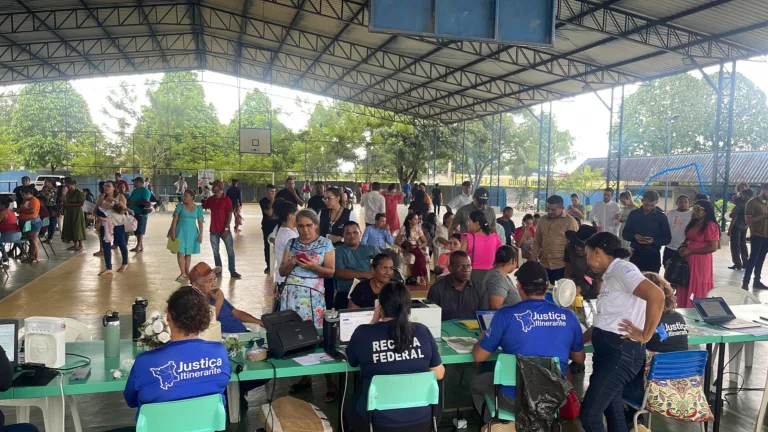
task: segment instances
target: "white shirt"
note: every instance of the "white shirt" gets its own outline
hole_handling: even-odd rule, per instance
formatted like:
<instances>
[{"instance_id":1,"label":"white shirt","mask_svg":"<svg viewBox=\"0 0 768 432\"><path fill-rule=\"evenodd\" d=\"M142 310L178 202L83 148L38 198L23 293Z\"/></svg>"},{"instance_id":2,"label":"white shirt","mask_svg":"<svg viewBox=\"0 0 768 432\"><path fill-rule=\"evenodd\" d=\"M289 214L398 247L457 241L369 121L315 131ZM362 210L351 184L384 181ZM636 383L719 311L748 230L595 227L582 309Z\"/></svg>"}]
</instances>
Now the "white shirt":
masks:
<instances>
[{"instance_id":1,"label":"white shirt","mask_svg":"<svg viewBox=\"0 0 768 432\"><path fill-rule=\"evenodd\" d=\"M184 193L187 189L187 185L186 181L182 178L180 180L173 184L176 186L176 194L180 195Z\"/></svg>"},{"instance_id":2,"label":"white shirt","mask_svg":"<svg viewBox=\"0 0 768 432\"><path fill-rule=\"evenodd\" d=\"M296 228L287 229L280 225L275 228L268 238L274 238L275 263L274 270L274 280L277 284L283 282L285 278L279 274L279 270L282 260L284 252L288 245L289 241L294 238L300 237Z\"/></svg>"},{"instance_id":3,"label":"white shirt","mask_svg":"<svg viewBox=\"0 0 768 432\"><path fill-rule=\"evenodd\" d=\"M616 218L621 212L619 205L614 200L607 203L601 200L594 204L592 212L592 216L593 220L596 220L600 231L606 231L618 235L621 223Z\"/></svg>"},{"instance_id":4,"label":"white shirt","mask_svg":"<svg viewBox=\"0 0 768 432\"><path fill-rule=\"evenodd\" d=\"M685 212L681 212L676 209L667 212L667 218L669 223L671 234L671 242L665 247L675 251L681 246L685 239L685 229L692 218L692 209Z\"/></svg>"},{"instance_id":5,"label":"white shirt","mask_svg":"<svg viewBox=\"0 0 768 432\"><path fill-rule=\"evenodd\" d=\"M473 199L471 195L467 195L462 192L457 196L452 199L447 205L452 209L454 213L460 208L473 202Z\"/></svg>"},{"instance_id":6,"label":"white shirt","mask_svg":"<svg viewBox=\"0 0 768 432\"><path fill-rule=\"evenodd\" d=\"M619 331L618 325L624 319L628 319L638 328L643 329L645 324L646 302L633 294L638 285L646 279L637 267L630 262L619 259L615 259L609 266L603 276L603 281L600 293L597 299L597 312L594 317L593 324L596 328L618 334L626 334Z\"/></svg>"},{"instance_id":7,"label":"white shirt","mask_svg":"<svg viewBox=\"0 0 768 432\"><path fill-rule=\"evenodd\" d=\"M361 201L361 205L365 210L364 212L365 222L369 224L375 224L375 215L378 213L386 213L385 200L383 196L377 191L372 191L363 195Z\"/></svg>"}]
</instances>

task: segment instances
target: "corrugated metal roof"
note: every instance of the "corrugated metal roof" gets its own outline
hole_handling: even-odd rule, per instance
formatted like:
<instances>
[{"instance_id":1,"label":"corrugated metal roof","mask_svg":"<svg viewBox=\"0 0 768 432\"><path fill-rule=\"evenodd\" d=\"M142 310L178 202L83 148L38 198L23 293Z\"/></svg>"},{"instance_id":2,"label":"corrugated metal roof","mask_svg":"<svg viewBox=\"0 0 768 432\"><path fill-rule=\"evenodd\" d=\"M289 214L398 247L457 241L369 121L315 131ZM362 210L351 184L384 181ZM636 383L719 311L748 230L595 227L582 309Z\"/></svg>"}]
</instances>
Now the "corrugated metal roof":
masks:
<instances>
[{"instance_id":1,"label":"corrugated metal roof","mask_svg":"<svg viewBox=\"0 0 768 432\"><path fill-rule=\"evenodd\" d=\"M692 70L696 66L682 60L693 55L702 66L768 53L768 0L557 0L557 26L554 46L533 48L493 43L442 40L368 32L368 0L145 0L141 2L117 0L0 0L0 85L55 79L206 68L405 114L391 119L410 122L414 118L454 122L573 96L592 88L599 89ZM61 48L61 37L72 43L70 47Z\"/></svg>"},{"instance_id":2,"label":"corrugated metal roof","mask_svg":"<svg viewBox=\"0 0 768 432\"><path fill-rule=\"evenodd\" d=\"M768 183L768 151L758 151L754 152L732 152L729 176L729 181L734 184L741 182L756 184ZM666 156L648 156L646 157L623 157L621 164L621 181L640 183L647 181L651 176L664 170L667 166ZM698 165L705 184L711 181L712 175L712 153L698 154L670 155L669 162L669 167L679 167L694 163ZM675 182L695 183L699 181L694 167L669 172L670 181ZM606 169L607 158L589 158L580 165L579 170L589 165L592 169ZM662 180L667 177L660 177Z\"/></svg>"}]
</instances>

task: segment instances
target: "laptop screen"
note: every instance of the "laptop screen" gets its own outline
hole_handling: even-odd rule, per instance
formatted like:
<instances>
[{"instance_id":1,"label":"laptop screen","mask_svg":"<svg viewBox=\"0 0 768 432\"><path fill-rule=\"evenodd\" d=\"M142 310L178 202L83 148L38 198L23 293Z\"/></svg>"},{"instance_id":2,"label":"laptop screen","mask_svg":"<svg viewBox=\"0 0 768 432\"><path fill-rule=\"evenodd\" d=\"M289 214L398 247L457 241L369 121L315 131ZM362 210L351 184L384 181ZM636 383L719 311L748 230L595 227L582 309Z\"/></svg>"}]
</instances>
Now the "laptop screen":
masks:
<instances>
[{"instance_id":1,"label":"laptop screen","mask_svg":"<svg viewBox=\"0 0 768 432\"><path fill-rule=\"evenodd\" d=\"M734 316L724 299L720 297L714 297L712 298L706 298L694 299L693 302L700 315L705 319L714 319L733 318Z\"/></svg>"},{"instance_id":2,"label":"laptop screen","mask_svg":"<svg viewBox=\"0 0 768 432\"><path fill-rule=\"evenodd\" d=\"M363 309L357 309L343 310L339 311L340 317L340 339L341 343L348 343L357 327L361 325L371 324L374 314L374 308L365 308Z\"/></svg>"},{"instance_id":3,"label":"laptop screen","mask_svg":"<svg viewBox=\"0 0 768 432\"><path fill-rule=\"evenodd\" d=\"M486 331L490 325L494 315L496 311L492 310L493 311L476 311L477 320L480 327L482 331Z\"/></svg>"},{"instance_id":4,"label":"laptop screen","mask_svg":"<svg viewBox=\"0 0 768 432\"><path fill-rule=\"evenodd\" d=\"M18 362L17 354L18 356L18 321L14 320L0 320L0 344L5 352L11 364L16 365Z\"/></svg>"}]
</instances>

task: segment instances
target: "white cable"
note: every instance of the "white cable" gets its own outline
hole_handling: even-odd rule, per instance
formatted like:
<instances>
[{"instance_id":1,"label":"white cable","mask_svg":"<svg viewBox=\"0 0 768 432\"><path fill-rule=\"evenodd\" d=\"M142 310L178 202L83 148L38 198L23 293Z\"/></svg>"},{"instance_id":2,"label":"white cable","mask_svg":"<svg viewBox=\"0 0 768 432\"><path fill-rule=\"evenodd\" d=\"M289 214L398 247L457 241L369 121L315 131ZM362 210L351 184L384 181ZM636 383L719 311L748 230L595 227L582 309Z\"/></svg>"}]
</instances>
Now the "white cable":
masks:
<instances>
[{"instance_id":1,"label":"white cable","mask_svg":"<svg viewBox=\"0 0 768 432\"><path fill-rule=\"evenodd\" d=\"M62 430L66 429L65 428L65 419L66 415L65 402L65 397L64 393L63 384L64 374L61 372L59 372L60 380L60 385L62 404Z\"/></svg>"},{"instance_id":2,"label":"white cable","mask_svg":"<svg viewBox=\"0 0 768 432\"><path fill-rule=\"evenodd\" d=\"M341 432L345 432L344 427L344 418L343 418L345 402L348 385L348 380L349 364L346 358L345 353L341 353L340 351L336 351L345 357L344 364L345 362L345 385L343 393L342 402L341 413L340 411Z\"/></svg>"}]
</instances>

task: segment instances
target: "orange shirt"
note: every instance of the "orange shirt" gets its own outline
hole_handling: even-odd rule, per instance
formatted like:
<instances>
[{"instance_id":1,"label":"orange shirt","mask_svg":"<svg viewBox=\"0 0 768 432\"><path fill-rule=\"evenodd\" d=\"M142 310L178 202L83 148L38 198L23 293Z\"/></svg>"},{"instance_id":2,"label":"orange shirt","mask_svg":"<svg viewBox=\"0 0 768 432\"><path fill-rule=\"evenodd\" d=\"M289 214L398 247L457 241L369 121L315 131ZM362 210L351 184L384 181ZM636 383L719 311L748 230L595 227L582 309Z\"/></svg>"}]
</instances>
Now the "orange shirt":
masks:
<instances>
[{"instance_id":1,"label":"orange shirt","mask_svg":"<svg viewBox=\"0 0 768 432\"><path fill-rule=\"evenodd\" d=\"M22 203L22 207L29 209L30 208L35 211L32 213L19 213L18 220L28 220L40 217L39 216L40 207L40 203L37 198L33 197L33 198L29 200Z\"/></svg>"}]
</instances>

